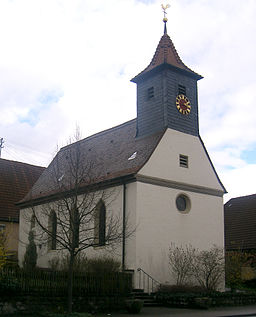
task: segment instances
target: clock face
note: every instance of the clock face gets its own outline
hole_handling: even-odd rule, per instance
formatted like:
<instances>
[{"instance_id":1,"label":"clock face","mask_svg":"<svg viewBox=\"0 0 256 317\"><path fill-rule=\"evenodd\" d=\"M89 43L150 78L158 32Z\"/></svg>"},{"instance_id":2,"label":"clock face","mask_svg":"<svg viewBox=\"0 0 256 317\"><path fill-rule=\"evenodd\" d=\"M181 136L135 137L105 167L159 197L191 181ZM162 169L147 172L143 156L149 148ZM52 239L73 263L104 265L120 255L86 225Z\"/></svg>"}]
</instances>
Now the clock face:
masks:
<instances>
[{"instance_id":1,"label":"clock face","mask_svg":"<svg viewBox=\"0 0 256 317\"><path fill-rule=\"evenodd\" d=\"M180 113L188 115L190 113L191 109L190 101L189 100L185 95L181 94L176 97L176 104L177 108Z\"/></svg>"}]
</instances>

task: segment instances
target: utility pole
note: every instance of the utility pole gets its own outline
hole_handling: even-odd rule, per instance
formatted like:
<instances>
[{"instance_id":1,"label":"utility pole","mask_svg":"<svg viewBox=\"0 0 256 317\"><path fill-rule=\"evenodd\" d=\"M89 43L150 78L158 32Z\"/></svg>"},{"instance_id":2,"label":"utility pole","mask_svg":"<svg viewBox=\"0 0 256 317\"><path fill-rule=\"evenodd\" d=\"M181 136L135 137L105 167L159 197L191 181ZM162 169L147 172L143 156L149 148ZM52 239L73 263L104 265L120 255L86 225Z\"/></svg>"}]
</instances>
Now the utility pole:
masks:
<instances>
[{"instance_id":1,"label":"utility pole","mask_svg":"<svg viewBox=\"0 0 256 317\"><path fill-rule=\"evenodd\" d=\"M4 146L3 146L4 142L3 138L0 138L0 159L1 157L1 152L2 148L4 148Z\"/></svg>"}]
</instances>

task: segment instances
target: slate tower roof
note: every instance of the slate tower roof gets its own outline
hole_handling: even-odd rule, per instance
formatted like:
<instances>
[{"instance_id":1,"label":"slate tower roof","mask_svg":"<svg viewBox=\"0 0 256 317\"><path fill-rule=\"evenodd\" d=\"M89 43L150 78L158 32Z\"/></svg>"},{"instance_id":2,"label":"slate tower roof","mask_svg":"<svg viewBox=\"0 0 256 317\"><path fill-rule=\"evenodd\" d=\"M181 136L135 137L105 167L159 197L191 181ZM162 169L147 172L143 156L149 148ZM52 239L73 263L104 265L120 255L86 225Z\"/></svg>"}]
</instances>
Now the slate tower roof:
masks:
<instances>
[{"instance_id":1,"label":"slate tower roof","mask_svg":"<svg viewBox=\"0 0 256 317\"><path fill-rule=\"evenodd\" d=\"M164 64L172 66L179 69L180 70L186 71L196 78L201 79L203 77L193 71L183 63L183 62L179 56L173 43L167 32L161 37L161 38L157 47L154 55L149 65L141 72L137 75L130 81L135 82L139 80L146 74L152 70Z\"/></svg>"}]
</instances>

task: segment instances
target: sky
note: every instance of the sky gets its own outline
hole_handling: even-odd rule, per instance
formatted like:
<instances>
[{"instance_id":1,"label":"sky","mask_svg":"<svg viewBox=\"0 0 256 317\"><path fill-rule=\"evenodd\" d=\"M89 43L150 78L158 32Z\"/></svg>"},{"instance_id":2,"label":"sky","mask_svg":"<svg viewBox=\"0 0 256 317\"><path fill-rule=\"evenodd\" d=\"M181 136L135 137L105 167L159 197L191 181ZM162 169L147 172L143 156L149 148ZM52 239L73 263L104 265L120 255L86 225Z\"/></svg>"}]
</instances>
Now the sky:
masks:
<instances>
[{"instance_id":1,"label":"sky","mask_svg":"<svg viewBox=\"0 0 256 317\"><path fill-rule=\"evenodd\" d=\"M2 158L44 166L48 165L56 152L56 148L66 144L70 136L74 135L75 129L79 125L83 138L122 123L136 117L136 85L129 81L150 63L163 31L161 0L0 0L0 109L1 113L0 134L5 143L1 154ZM256 67L256 0L169 0L168 19L167 30L181 58L186 65L204 77L198 84L200 134L221 180L228 192L225 196L225 201L233 197L256 193L255 179L256 175L256 81L255 71Z\"/></svg>"}]
</instances>

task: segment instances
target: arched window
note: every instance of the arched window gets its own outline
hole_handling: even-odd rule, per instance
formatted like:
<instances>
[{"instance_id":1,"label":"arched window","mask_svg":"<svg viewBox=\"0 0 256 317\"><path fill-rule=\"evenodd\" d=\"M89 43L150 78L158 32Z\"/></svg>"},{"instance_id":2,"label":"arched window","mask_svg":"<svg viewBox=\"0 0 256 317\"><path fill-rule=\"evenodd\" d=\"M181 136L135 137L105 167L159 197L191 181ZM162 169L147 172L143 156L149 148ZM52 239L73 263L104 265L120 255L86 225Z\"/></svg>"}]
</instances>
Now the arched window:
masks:
<instances>
[{"instance_id":1,"label":"arched window","mask_svg":"<svg viewBox=\"0 0 256 317\"><path fill-rule=\"evenodd\" d=\"M54 210L52 210L49 216L48 222L49 234L49 239L48 244L49 250L56 250L56 244L57 226L57 218L56 214Z\"/></svg>"},{"instance_id":2,"label":"arched window","mask_svg":"<svg viewBox=\"0 0 256 317\"><path fill-rule=\"evenodd\" d=\"M95 243L100 246L101 246L105 245L106 235L106 210L104 202L101 200L97 205L95 211L94 229L95 237Z\"/></svg>"}]
</instances>

